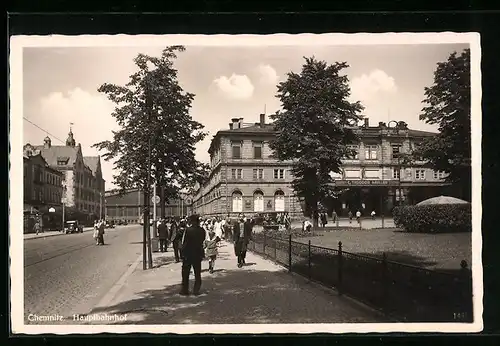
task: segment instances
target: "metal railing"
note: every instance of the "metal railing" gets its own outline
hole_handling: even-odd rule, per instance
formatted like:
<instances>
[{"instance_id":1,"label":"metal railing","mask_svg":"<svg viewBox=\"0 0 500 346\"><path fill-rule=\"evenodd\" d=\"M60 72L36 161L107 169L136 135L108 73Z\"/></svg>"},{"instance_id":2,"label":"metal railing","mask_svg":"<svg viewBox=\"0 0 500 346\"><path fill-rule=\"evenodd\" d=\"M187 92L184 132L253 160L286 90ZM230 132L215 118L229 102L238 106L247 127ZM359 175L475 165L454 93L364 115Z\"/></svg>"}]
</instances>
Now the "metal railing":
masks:
<instances>
[{"instance_id":1,"label":"metal railing","mask_svg":"<svg viewBox=\"0 0 500 346\"><path fill-rule=\"evenodd\" d=\"M269 259L308 279L336 289L340 295L345 294L379 310L390 316L403 322L472 322L472 276L469 268L463 267L452 273L437 271L390 261L385 254L380 258L365 256L344 251L340 241L337 249L315 246L311 245L311 241L304 243L292 241L291 235L286 238L279 238L267 236L263 233L254 234L248 246L249 250Z\"/></svg>"}]
</instances>

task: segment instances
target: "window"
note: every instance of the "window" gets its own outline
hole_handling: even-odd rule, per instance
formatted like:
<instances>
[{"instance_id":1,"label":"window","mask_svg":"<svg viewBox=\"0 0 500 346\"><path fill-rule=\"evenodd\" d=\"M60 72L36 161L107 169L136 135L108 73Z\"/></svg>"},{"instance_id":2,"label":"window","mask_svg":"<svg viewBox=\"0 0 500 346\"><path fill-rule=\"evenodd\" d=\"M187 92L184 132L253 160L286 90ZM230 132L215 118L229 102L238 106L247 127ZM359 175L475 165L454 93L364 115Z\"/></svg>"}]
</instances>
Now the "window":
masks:
<instances>
[{"instance_id":1,"label":"window","mask_svg":"<svg viewBox=\"0 0 500 346\"><path fill-rule=\"evenodd\" d=\"M274 196L275 206L275 211L280 212L284 212L285 210L285 196L283 192L284 191L279 190L277 191L276 191Z\"/></svg>"},{"instance_id":2,"label":"window","mask_svg":"<svg viewBox=\"0 0 500 346\"><path fill-rule=\"evenodd\" d=\"M274 179L284 179L284 169L274 169Z\"/></svg>"},{"instance_id":3,"label":"window","mask_svg":"<svg viewBox=\"0 0 500 346\"><path fill-rule=\"evenodd\" d=\"M433 175L434 179L444 179L445 175L445 172L443 171L433 171Z\"/></svg>"},{"instance_id":4,"label":"window","mask_svg":"<svg viewBox=\"0 0 500 346\"><path fill-rule=\"evenodd\" d=\"M57 161L57 165L66 165L66 162L68 162L64 159L58 159Z\"/></svg>"},{"instance_id":5,"label":"window","mask_svg":"<svg viewBox=\"0 0 500 346\"><path fill-rule=\"evenodd\" d=\"M415 169L415 179L420 180L424 180L425 178L425 170L421 169L417 169L416 171Z\"/></svg>"},{"instance_id":6,"label":"window","mask_svg":"<svg viewBox=\"0 0 500 346\"><path fill-rule=\"evenodd\" d=\"M391 144L392 150L392 156L393 158L397 158L401 151L401 144Z\"/></svg>"},{"instance_id":7,"label":"window","mask_svg":"<svg viewBox=\"0 0 500 346\"><path fill-rule=\"evenodd\" d=\"M377 145L365 145L365 159L370 160L376 160L377 158Z\"/></svg>"},{"instance_id":8,"label":"window","mask_svg":"<svg viewBox=\"0 0 500 346\"><path fill-rule=\"evenodd\" d=\"M241 192L237 191L234 191L232 195L232 211L235 212L242 212L243 210L243 201Z\"/></svg>"},{"instance_id":9,"label":"window","mask_svg":"<svg viewBox=\"0 0 500 346\"><path fill-rule=\"evenodd\" d=\"M232 158L237 159L241 159L241 143L232 143Z\"/></svg>"},{"instance_id":10,"label":"window","mask_svg":"<svg viewBox=\"0 0 500 346\"><path fill-rule=\"evenodd\" d=\"M260 142L254 142L253 146L254 150L254 159L262 159L262 143Z\"/></svg>"},{"instance_id":11,"label":"window","mask_svg":"<svg viewBox=\"0 0 500 346\"><path fill-rule=\"evenodd\" d=\"M263 179L263 169L253 169L253 179L256 180Z\"/></svg>"},{"instance_id":12,"label":"window","mask_svg":"<svg viewBox=\"0 0 500 346\"><path fill-rule=\"evenodd\" d=\"M242 179L242 169L232 169L232 177L233 181L235 179Z\"/></svg>"},{"instance_id":13,"label":"window","mask_svg":"<svg viewBox=\"0 0 500 346\"><path fill-rule=\"evenodd\" d=\"M351 150L355 151L354 155L349 156L349 155L345 158L349 159L353 159L355 160L359 159L359 146L357 145L348 145L348 149Z\"/></svg>"},{"instance_id":14,"label":"window","mask_svg":"<svg viewBox=\"0 0 500 346\"><path fill-rule=\"evenodd\" d=\"M264 197L262 192L260 191L256 191L254 194L254 211L257 212L263 212L264 210Z\"/></svg>"},{"instance_id":15,"label":"window","mask_svg":"<svg viewBox=\"0 0 500 346\"><path fill-rule=\"evenodd\" d=\"M400 169L398 168L393 168L393 179L400 179Z\"/></svg>"}]
</instances>

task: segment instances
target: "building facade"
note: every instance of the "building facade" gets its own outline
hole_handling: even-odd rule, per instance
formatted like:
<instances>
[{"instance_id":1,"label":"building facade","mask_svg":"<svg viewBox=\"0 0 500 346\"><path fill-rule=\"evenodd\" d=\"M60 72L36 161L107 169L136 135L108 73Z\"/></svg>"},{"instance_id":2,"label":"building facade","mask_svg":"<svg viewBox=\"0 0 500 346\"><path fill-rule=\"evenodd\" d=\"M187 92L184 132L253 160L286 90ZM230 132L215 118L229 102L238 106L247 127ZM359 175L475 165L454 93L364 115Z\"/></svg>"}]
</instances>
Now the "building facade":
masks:
<instances>
[{"instance_id":1,"label":"building facade","mask_svg":"<svg viewBox=\"0 0 500 346\"><path fill-rule=\"evenodd\" d=\"M228 130L221 130L213 138L209 149L211 170L207 184L198 187L193 197L193 212L209 216L222 215L234 216L240 213L251 214L263 212L289 212L292 217L303 216L304 206L291 187L292 175L290 162L279 161L273 158L269 143L275 136L274 125L265 123L265 115L261 115L258 123L245 124L241 118L233 118ZM350 209L354 212L359 210L366 215L373 210L378 214L388 215L395 205L406 203L412 204L443 193L446 189L445 176L443 172L435 172L424 167L422 162L414 162L409 166L400 161L403 154L408 153L426 137L434 135L434 133L408 129L405 122L392 122L395 126L380 123L376 126L370 126L366 118L365 123L352 129L358 134L360 141L352 144L352 149L358 153L352 157L344 159L341 172L331 174L340 193L337 197L324 201L324 207L330 215L334 210L339 215L346 215Z\"/></svg>"},{"instance_id":2,"label":"building facade","mask_svg":"<svg viewBox=\"0 0 500 346\"><path fill-rule=\"evenodd\" d=\"M290 162L283 162L273 158L269 143L275 136L273 124L265 124L265 115L261 115L259 123L245 124L242 118L233 118L228 130L222 130L217 132L212 141L209 149L211 170L208 182L203 186L199 186L193 197L193 212L209 216L235 216L241 213L249 214L267 212L288 212L294 215L302 212L301 204L290 185L293 178L290 168Z\"/></svg>"},{"instance_id":3,"label":"building facade","mask_svg":"<svg viewBox=\"0 0 500 346\"><path fill-rule=\"evenodd\" d=\"M140 223L143 215L144 207L144 195L142 191L138 189L129 189L125 194L120 194L116 191L110 191L106 192L105 197L106 219L115 221L120 220L128 221L126 223ZM180 217L190 214L190 207L191 201L188 199L181 199L177 200L173 200L165 205L165 217ZM161 210L159 202L157 205L157 218L161 217ZM150 200L150 216L153 217L153 211L154 207L152 202Z\"/></svg>"},{"instance_id":4,"label":"building facade","mask_svg":"<svg viewBox=\"0 0 500 346\"><path fill-rule=\"evenodd\" d=\"M104 202L105 182L103 178L99 156L84 157L82 151L80 143L76 144L72 131L70 130L65 146L58 146L52 145L50 137L46 137L42 146L34 146L29 143L24 146L24 155L28 157L35 155L40 155L48 164L51 169L62 173L62 179L63 193L59 203L63 202L66 208L79 214L83 215L89 220L101 217L104 213Z\"/></svg>"},{"instance_id":5,"label":"building facade","mask_svg":"<svg viewBox=\"0 0 500 346\"><path fill-rule=\"evenodd\" d=\"M62 182L63 176L62 172L52 169L40 154L29 156L23 155L23 166L24 170L23 179L24 215L24 233L34 232L33 227L36 220L40 220L43 228L49 228L53 226L56 221L51 215L40 215L40 211L53 207L60 206L63 190Z\"/></svg>"}]
</instances>

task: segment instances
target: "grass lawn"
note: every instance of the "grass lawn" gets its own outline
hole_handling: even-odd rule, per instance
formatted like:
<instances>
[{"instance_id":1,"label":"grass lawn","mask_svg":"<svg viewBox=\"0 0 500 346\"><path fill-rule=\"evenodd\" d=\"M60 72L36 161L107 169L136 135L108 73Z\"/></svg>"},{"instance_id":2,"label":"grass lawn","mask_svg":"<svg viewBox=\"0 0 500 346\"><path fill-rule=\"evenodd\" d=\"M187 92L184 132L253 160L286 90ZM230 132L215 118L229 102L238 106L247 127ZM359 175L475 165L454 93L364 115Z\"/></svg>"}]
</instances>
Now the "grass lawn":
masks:
<instances>
[{"instance_id":1,"label":"grass lawn","mask_svg":"<svg viewBox=\"0 0 500 346\"><path fill-rule=\"evenodd\" d=\"M460 269L460 261L465 259L471 268L472 247L471 242L471 233L427 234L408 233L393 229L380 229L358 230L333 230L326 232L322 232L321 236L294 239L294 241L307 243L310 238L312 245L338 249L338 242L342 241L344 251L374 257L381 257L384 251L389 260L431 269L454 270Z\"/></svg>"}]
</instances>

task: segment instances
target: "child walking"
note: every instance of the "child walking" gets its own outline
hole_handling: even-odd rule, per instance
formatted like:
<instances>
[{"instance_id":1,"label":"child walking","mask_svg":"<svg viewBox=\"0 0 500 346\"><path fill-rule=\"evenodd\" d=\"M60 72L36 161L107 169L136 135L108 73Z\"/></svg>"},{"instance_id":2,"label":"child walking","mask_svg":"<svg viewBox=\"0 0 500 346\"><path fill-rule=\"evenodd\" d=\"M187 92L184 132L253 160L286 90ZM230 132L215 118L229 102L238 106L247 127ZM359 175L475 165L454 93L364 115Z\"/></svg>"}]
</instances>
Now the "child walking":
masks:
<instances>
[{"instance_id":1,"label":"child walking","mask_svg":"<svg viewBox=\"0 0 500 346\"><path fill-rule=\"evenodd\" d=\"M208 256L209 262L209 273L211 274L214 272L215 262L218 252L217 246L220 239L215 233L214 231L210 231L209 234L209 239L205 240L204 242L205 254L207 258Z\"/></svg>"}]
</instances>

